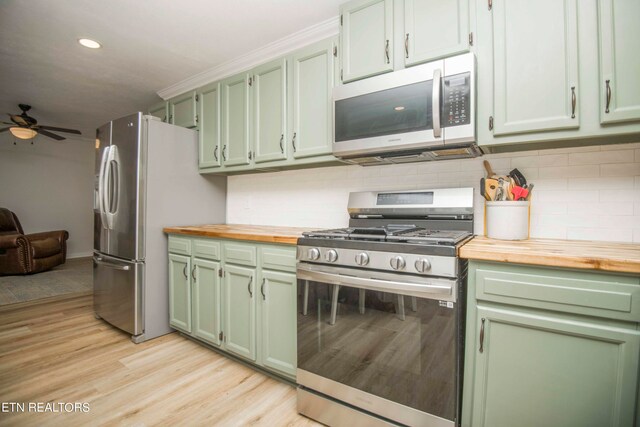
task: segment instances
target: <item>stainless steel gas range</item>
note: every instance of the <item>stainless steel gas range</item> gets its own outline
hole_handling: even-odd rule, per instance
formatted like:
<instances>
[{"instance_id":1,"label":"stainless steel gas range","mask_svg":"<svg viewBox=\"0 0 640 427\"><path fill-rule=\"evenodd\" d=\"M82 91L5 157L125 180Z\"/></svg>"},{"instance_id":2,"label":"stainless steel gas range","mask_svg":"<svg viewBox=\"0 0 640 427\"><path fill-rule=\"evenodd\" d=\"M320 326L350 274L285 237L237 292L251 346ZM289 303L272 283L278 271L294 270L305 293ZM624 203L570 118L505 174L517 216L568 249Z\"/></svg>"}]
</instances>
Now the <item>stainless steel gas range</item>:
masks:
<instances>
[{"instance_id":1,"label":"stainless steel gas range","mask_svg":"<svg viewBox=\"0 0 640 427\"><path fill-rule=\"evenodd\" d=\"M350 193L348 205L350 219L348 228L305 233L298 241L297 264L298 307L297 326L298 358L298 412L330 426L409 425L413 426L450 427L459 425L464 338L466 262L456 257L458 247L471 238L473 231L473 188L410 191L370 192Z\"/></svg>"}]
</instances>

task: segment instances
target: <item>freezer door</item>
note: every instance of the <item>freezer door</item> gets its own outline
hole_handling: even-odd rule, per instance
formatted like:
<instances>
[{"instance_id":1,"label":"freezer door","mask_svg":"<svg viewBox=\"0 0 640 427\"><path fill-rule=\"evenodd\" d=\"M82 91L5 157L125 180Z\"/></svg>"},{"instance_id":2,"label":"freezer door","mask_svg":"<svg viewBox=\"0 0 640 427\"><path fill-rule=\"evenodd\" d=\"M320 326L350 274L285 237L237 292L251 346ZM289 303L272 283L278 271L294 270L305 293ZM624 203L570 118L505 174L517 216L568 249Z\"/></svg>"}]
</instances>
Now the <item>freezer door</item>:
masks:
<instances>
[{"instance_id":1,"label":"freezer door","mask_svg":"<svg viewBox=\"0 0 640 427\"><path fill-rule=\"evenodd\" d=\"M94 295L94 309L97 315L114 326L133 335L141 335L144 330L142 307L142 286L144 278L144 264L120 260L103 254L94 254L93 263Z\"/></svg>"},{"instance_id":2,"label":"freezer door","mask_svg":"<svg viewBox=\"0 0 640 427\"><path fill-rule=\"evenodd\" d=\"M105 197L106 211L105 216L109 229L109 250L107 254L120 258L132 260L144 260L143 235L144 226L143 222L144 216L142 210L144 206L145 190L143 181L146 175L144 168L144 151L141 124L142 115L139 113L112 121L111 148L105 168L105 185L106 193Z\"/></svg>"},{"instance_id":3,"label":"freezer door","mask_svg":"<svg viewBox=\"0 0 640 427\"><path fill-rule=\"evenodd\" d=\"M104 179L105 167L110 146L111 138L111 121L97 129L96 134L95 162L93 207L94 217L94 252L109 253L109 233L104 220L105 219L104 200Z\"/></svg>"}]
</instances>

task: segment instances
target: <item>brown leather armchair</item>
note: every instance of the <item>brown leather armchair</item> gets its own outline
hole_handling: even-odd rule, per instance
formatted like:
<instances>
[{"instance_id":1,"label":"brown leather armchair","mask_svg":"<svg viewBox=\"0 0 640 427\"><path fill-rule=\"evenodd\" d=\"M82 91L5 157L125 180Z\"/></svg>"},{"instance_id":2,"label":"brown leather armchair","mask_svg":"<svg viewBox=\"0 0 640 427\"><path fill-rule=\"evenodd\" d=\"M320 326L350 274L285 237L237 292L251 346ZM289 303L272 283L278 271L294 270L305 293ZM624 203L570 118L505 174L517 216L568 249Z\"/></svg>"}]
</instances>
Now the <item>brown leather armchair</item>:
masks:
<instances>
[{"instance_id":1,"label":"brown leather armchair","mask_svg":"<svg viewBox=\"0 0 640 427\"><path fill-rule=\"evenodd\" d=\"M70 234L65 230L51 231L25 235L16 214L5 208L0 208L0 275L27 274L42 272L64 263L66 259L66 241Z\"/></svg>"}]
</instances>

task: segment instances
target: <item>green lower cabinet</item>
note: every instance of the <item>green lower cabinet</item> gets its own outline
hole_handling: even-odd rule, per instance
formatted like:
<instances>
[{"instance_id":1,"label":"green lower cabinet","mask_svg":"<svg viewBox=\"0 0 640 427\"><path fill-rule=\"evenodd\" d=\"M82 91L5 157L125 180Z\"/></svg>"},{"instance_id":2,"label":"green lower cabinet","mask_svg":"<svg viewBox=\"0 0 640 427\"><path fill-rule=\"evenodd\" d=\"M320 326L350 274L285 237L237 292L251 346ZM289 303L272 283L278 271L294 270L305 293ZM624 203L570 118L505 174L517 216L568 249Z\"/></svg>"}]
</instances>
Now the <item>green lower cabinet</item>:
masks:
<instances>
[{"instance_id":1,"label":"green lower cabinet","mask_svg":"<svg viewBox=\"0 0 640 427\"><path fill-rule=\"evenodd\" d=\"M640 317L634 307L639 298L635 288L640 289L640 279L636 276L499 263L470 262L469 268L462 422L462 427L527 427L548 426L577 427L631 427L640 425L637 416L640 355Z\"/></svg>"},{"instance_id":2,"label":"green lower cabinet","mask_svg":"<svg viewBox=\"0 0 640 427\"><path fill-rule=\"evenodd\" d=\"M193 315L193 327L192 331L193 335L215 346L219 346L221 342L219 337L219 333L221 329L221 290L219 273L220 269L220 263L213 261L196 258L193 261L192 277L193 279L192 305Z\"/></svg>"},{"instance_id":3,"label":"green lower cabinet","mask_svg":"<svg viewBox=\"0 0 640 427\"><path fill-rule=\"evenodd\" d=\"M256 361L256 321L255 317L256 307L256 269L231 265L224 265L224 293L225 297L223 309L225 314L225 325L224 329L225 341L224 346L227 351L252 361Z\"/></svg>"},{"instance_id":4,"label":"green lower cabinet","mask_svg":"<svg viewBox=\"0 0 640 427\"><path fill-rule=\"evenodd\" d=\"M191 283L190 279L191 263L191 258L187 256L169 253L169 281L170 303L170 325L185 332L191 333Z\"/></svg>"},{"instance_id":5,"label":"green lower cabinet","mask_svg":"<svg viewBox=\"0 0 640 427\"><path fill-rule=\"evenodd\" d=\"M560 426L571 427L633 426L638 374L638 362L640 343L640 332L610 327L579 321L556 318L549 314L525 314L515 310L478 307L476 323L480 345L475 357L474 396L472 414L473 426L496 427Z\"/></svg>"},{"instance_id":6,"label":"green lower cabinet","mask_svg":"<svg viewBox=\"0 0 640 427\"><path fill-rule=\"evenodd\" d=\"M260 296L261 360L262 365L287 375L295 377L296 371L296 286L297 282L295 273L290 273L262 270L260 274L261 278Z\"/></svg>"}]
</instances>

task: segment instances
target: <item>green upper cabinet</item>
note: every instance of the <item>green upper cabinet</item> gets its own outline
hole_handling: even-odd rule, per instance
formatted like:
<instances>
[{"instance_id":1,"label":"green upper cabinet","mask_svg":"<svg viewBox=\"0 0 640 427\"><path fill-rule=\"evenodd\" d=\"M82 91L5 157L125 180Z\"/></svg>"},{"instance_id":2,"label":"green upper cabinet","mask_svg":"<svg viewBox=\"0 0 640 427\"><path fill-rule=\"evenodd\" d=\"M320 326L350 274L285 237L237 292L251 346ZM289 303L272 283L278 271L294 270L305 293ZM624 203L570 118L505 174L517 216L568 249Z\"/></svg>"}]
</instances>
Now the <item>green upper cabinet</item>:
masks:
<instances>
[{"instance_id":1,"label":"green upper cabinet","mask_svg":"<svg viewBox=\"0 0 640 427\"><path fill-rule=\"evenodd\" d=\"M196 127L198 122L196 105L197 101L196 91L191 91L189 92L171 99L168 101L169 113L169 122L172 124L183 127L190 128Z\"/></svg>"},{"instance_id":2,"label":"green upper cabinet","mask_svg":"<svg viewBox=\"0 0 640 427\"><path fill-rule=\"evenodd\" d=\"M193 318L193 325L192 331L193 335L216 346L220 345L219 333L221 330L221 293L220 280L218 273L220 270L220 263L213 261L196 258L194 258L192 271L193 287L193 298L192 302Z\"/></svg>"},{"instance_id":3,"label":"green upper cabinet","mask_svg":"<svg viewBox=\"0 0 640 427\"><path fill-rule=\"evenodd\" d=\"M490 26L482 28L483 37L478 36L479 42L492 43L491 54L493 58L493 88L494 94L493 135L502 135L565 129L577 129L580 125L578 74L577 0L543 0L537 1L521 0L495 1L489 14L485 13L487 0L481 3L483 7L482 19L478 19L479 34L481 25ZM479 73L492 73L485 64L479 67Z\"/></svg>"},{"instance_id":4,"label":"green upper cabinet","mask_svg":"<svg viewBox=\"0 0 640 427\"><path fill-rule=\"evenodd\" d=\"M253 142L255 149L255 163L287 159L287 133L287 59L280 59L260 66L253 70L252 96L253 100L253 124L252 128Z\"/></svg>"},{"instance_id":5,"label":"green upper cabinet","mask_svg":"<svg viewBox=\"0 0 640 427\"><path fill-rule=\"evenodd\" d=\"M346 83L352 81L394 70L393 57L393 0L354 0L341 6L340 10L341 22L340 34L341 40L341 67L342 81Z\"/></svg>"},{"instance_id":6,"label":"green upper cabinet","mask_svg":"<svg viewBox=\"0 0 640 427\"><path fill-rule=\"evenodd\" d=\"M513 427L561 426L570 427L633 426L638 385L638 362L640 355L640 332L543 314L522 312L509 309L479 307L477 309L475 343L476 341L474 384L464 384L475 388L471 418L473 427Z\"/></svg>"},{"instance_id":7,"label":"green upper cabinet","mask_svg":"<svg viewBox=\"0 0 640 427\"><path fill-rule=\"evenodd\" d=\"M221 137L220 102L220 83L215 83L201 88L197 92L197 96L199 100L198 105L199 109L198 114L200 119L199 130L199 168L213 168L221 166L221 146L220 141Z\"/></svg>"},{"instance_id":8,"label":"green upper cabinet","mask_svg":"<svg viewBox=\"0 0 640 427\"><path fill-rule=\"evenodd\" d=\"M598 5L600 76L600 117L603 124L610 123L640 120L640 54L640 26L638 22L640 18L640 2L636 0L598 0Z\"/></svg>"},{"instance_id":9,"label":"green upper cabinet","mask_svg":"<svg viewBox=\"0 0 640 427\"><path fill-rule=\"evenodd\" d=\"M256 286L255 269L225 264L224 291L225 299L223 309L225 313L225 350L252 361L256 361L256 321L255 317L256 307Z\"/></svg>"},{"instance_id":10,"label":"green upper cabinet","mask_svg":"<svg viewBox=\"0 0 640 427\"><path fill-rule=\"evenodd\" d=\"M229 166L246 165L250 164L250 96L249 85L253 83L248 73L242 73L231 77L222 81L220 85L222 105L221 111L222 123L222 156L224 165Z\"/></svg>"},{"instance_id":11,"label":"green upper cabinet","mask_svg":"<svg viewBox=\"0 0 640 427\"><path fill-rule=\"evenodd\" d=\"M296 274L262 270L260 274L261 278L260 294L261 306L261 320L262 364L267 367L291 376L296 376L296 285Z\"/></svg>"},{"instance_id":12,"label":"green upper cabinet","mask_svg":"<svg viewBox=\"0 0 640 427\"><path fill-rule=\"evenodd\" d=\"M191 332L191 282L190 278L191 268L191 257L170 253L169 256L169 281L170 303L170 322L171 326L189 333Z\"/></svg>"},{"instance_id":13,"label":"green upper cabinet","mask_svg":"<svg viewBox=\"0 0 640 427\"><path fill-rule=\"evenodd\" d=\"M163 122L167 122L168 112L168 103L163 101L149 108L149 115L160 118Z\"/></svg>"},{"instance_id":14,"label":"green upper cabinet","mask_svg":"<svg viewBox=\"0 0 640 427\"><path fill-rule=\"evenodd\" d=\"M466 52L469 50L469 0L404 0L404 49L405 65L409 66L433 60Z\"/></svg>"},{"instance_id":15,"label":"green upper cabinet","mask_svg":"<svg viewBox=\"0 0 640 427\"><path fill-rule=\"evenodd\" d=\"M332 90L334 85L335 67L335 59L334 52L337 52L337 39L334 38L308 47L293 54L290 60L292 71L290 79L291 104L290 113L291 128L290 135L292 154L295 159L314 156L331 154L333 137L332 132Z\"/></svg>"}]
</instances>

